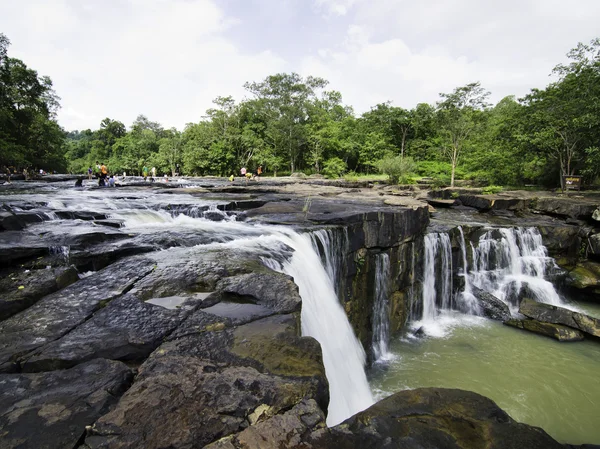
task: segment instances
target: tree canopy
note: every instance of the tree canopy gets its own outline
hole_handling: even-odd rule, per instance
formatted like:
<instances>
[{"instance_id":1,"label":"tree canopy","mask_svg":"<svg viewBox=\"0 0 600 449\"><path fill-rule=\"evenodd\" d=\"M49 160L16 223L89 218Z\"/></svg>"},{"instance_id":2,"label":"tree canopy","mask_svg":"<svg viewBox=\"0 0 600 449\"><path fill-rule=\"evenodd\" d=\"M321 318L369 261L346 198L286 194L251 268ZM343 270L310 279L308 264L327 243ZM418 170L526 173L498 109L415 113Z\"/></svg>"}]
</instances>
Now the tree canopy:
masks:
<instances>
[{"instance_id":1,"label":"tree canopy","mask_svg":"<svg viewBox=\"0 0 600 449\"><path fill-rule=\"evenodd\" d=\"M50 79L39 75L19 60L8 57L9 40L0 33L0 164L42 166L82 173L99 162L105 162L113 172L141 173L143 167L156 167L159 174L213 175L228 176L244 166L253 171L261 164L264 172L276 175L300 171L335 177L348 173L369 174L379 171L389 175L391 181L410 182L415 175L431 177L440 184L453 185L457 178L491 184L558 186L564 175L583 174L588 183L594 183L600 174L600 39L578 45L568 53L566 62L557 65L553 71L554 80L545 87L534 89L523 98L506 97L494 105L489 103L489 92L476 81L441 94L435 104L421 103L409 110L384 101L359 116L343 100L342 93L328 89L328 82L322 78L282 72L244 85L249 97L237 103L231 96L218 96L199 122L187 124L183 130L169 129L141 114L129 126L113 118L104 118L96 130L79 130L65 133L57 123L55 115L59 104Z\"/></svg>"}]
</instances>

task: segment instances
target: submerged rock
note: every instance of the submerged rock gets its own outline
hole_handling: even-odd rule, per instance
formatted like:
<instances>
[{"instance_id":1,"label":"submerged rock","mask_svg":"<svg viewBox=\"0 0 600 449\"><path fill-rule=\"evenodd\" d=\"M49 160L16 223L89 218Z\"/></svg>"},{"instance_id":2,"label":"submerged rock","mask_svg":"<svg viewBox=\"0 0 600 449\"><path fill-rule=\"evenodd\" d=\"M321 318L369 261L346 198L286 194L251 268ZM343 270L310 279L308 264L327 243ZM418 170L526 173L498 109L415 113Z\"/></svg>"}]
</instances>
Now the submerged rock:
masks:
<instances>
[{"instance_id":1,"label":"submerged rock","mask_svg":"<svg viewBox=\"0 0 600 449\"><path fill-rule=\"evenodd\" d=\"M548 304L541 303L528 299L524 299L518 311L526 316L536 320L548 323L561 324L581 331L596 337L600 337L600 319L595 318L584 314Z\"/></svg>"},{"instance_id":2,"label":"submerged rock","mask_svg":"<svg viewBox=\"0 0 600 449\"><path fill-rule=\"evenodd\" d=\"M584 339L584 334L577 330L563 325L543 322L533 319L526 319L522 320L516 319L511 319L504 321L504 324L510 326L529 331L554 338L560 341L568 342L573 341L580 341Z\"/></svg>"},{"instance_id":3,"label":"submerged rock","mask_svg":"<svg viewBox=\"0 0 600 449\"><path fill-rule=\"evenodd\" d=\"M306 442L306 446L315 449L359 449L417 449L430 448L459 449L564 449L563 445L557 442L540 428L516 422L491 400L476 393L454 389L432 388L423 388L398 392L332 428L321 429L312 433ZM291 447L283 445L279 447Z\"/></svg>"},{"instance_id":4,"label":"submerged rock","mask_svg":"<svg viewBox=\"0 0 600 449\"><path fill-rule=\"evenodd\" d=\"M511 315L509 307L504 302L493 295L479 288L472 286L471 289L473 295L478 301L484 316L491 319L503 321L510 319Z\"/></svg>"},{"instance_id":5,"label":"submerged rock","mask_svg":"<svg viewBox=\"0 0 600 449\"><path fill-rule=\"evenodd\" d=\"M85 428L93 423L104 414L117 402L119 397L131 384L133 373L127 366L120 362L97 359L68 370L34 374L0 374L0 447L7 449L38 448L42 449L69 448L77 447L79 442L85 433Z\"/></svg>"}]
</instances>

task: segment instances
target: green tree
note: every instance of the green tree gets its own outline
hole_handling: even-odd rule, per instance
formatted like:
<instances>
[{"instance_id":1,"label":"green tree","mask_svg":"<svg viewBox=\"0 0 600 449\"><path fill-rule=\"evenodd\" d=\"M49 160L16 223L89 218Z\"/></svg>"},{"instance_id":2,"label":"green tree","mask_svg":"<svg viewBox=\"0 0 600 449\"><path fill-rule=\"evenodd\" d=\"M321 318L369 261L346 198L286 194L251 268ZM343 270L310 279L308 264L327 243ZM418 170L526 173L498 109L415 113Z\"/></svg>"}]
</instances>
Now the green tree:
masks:
<instances>
[{"instance_id":1,"label":"green tree","mask_svg":"<svg viewBox=\"0 0 600 449\"><path fill-rule=\"evenodd\" d=\"M451 163L451 186L454 187L456 168L462 155L468 146L469 141L478 130L480 130L485 116L483 112L488 106L487 99L490 93L486 91L477 82L456 88L451 94L440 93L442 99L437 105L437 115L439 126L439 133L442 150Z\"/></svg>"}]
</instances>

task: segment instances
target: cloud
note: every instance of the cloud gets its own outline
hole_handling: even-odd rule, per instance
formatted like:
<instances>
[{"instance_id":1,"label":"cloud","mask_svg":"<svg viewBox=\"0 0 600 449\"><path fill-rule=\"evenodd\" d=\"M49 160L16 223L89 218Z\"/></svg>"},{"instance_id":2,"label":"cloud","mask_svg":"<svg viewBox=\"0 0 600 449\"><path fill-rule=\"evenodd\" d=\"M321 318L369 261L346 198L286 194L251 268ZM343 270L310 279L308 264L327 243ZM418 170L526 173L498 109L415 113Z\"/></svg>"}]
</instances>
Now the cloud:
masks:
<instances>
[{"instance_id":1,"label":"cloud","mask_svg":"<svg viewBox=\"0 0 600 449\"><path fill-rule=\"evenodd\" d=\"M52 78L63 107L59 113L59 122L68 129L96 128L104 117L111 117L130 125L137 115L142 113L168 127L173 126L180 128L187 122L199 120L216 96L232 94L240 99L244 96L243 83L250 79L260 79L272 73L287 70L287 62L266 48L251 54L244 54L227 37L228 30L240 24L238 19L226 16L213 0L151 0L136 0L86 3L63 0L28 2L26 8L14 6L17 2L7 2L8 12L2 19L2 27L13 43L8 54L23 59L29 66Z\"/></svg>"},{"instance_id":2,"label":"cloud","mask_svg":"<svg viewBox=\"0 0 600 449\"><path fill-rule=\"evenodd\" d=\"M302 73L323 76L331 81L330 88L342 91L345 102L355 106L356 112L363 112L378 102L390 100L398 106L412 107L419 102L435 103L440 92L448 92L459 86L479 80L484 87L492 92L492 101L498 101L506 95L524 96L533 87L544 87L550 81L549 74L554 66L565 59L566 52L580 41L589 41L598 34L596 17L600 16L600 3L595 0L575 0L567 6L558 0L507 0L493 3L474 0L431 0L420 2L405 0L359 0L342 3L346 6L343 20L347 22L345 35L305 57L302 62ZM339 2L335 0L315 0L315 4L322 8L331 10Z\"/></svg>"}]
</instances>

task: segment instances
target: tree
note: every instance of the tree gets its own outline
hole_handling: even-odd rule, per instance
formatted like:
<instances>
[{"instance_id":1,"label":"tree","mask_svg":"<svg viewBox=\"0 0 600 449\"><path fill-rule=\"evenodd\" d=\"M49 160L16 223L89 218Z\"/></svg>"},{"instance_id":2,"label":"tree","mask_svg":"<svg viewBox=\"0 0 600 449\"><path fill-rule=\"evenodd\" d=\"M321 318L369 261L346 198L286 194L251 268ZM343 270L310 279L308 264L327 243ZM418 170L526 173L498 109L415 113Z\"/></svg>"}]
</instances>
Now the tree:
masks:
<instances>
[{"instance_id":1,"label":"tree","mask_svg":"<svg viewBox=\"0 0 600 449\"><path fill-rule=\"evenodd\" d=\"M457 88L450 94L439 93L442 99L437 105L437 114L440 131L441 144L443 152L451 162L451 187L454 186L456 168L460 158L473 134L479 129L484 117L483 112L488 106L487 99L490 93L486 91L476 82Z\"/></svg>"},{"instance_id":2,"label":"tree","mask_svg":"<svg viewBox=\"0 0 600 449\"><path fill-rule=\"evenodd\" d=\"M552 72L558 76L558 81L552 83L543 90L535 89L522 100L527 108L531 142L549 154L559 165L561 185L564 175L573 175L576 169L585 167L586 149L596 147L600 134L600 39L595 39L588 45L580 43L566 55L573 61L569 65L558 64Z\"/></svg>"},{"instance_id":3,"label":"tree","mask_svg":"<svg viewBox=\"0 0 600 449\"><path fill-rule=\"evenodd\" d=\"M64 157L65 145L65 134L56 121L56 112L59 107L59 99L55 93L50 78L38 75L36 71L29 68L23 61L8 56L8 49L10 42L6 36L0 33L0 164L43 167L48 170L58 169L62 170L66 166Z\"/></svg>"}]
</instances>

